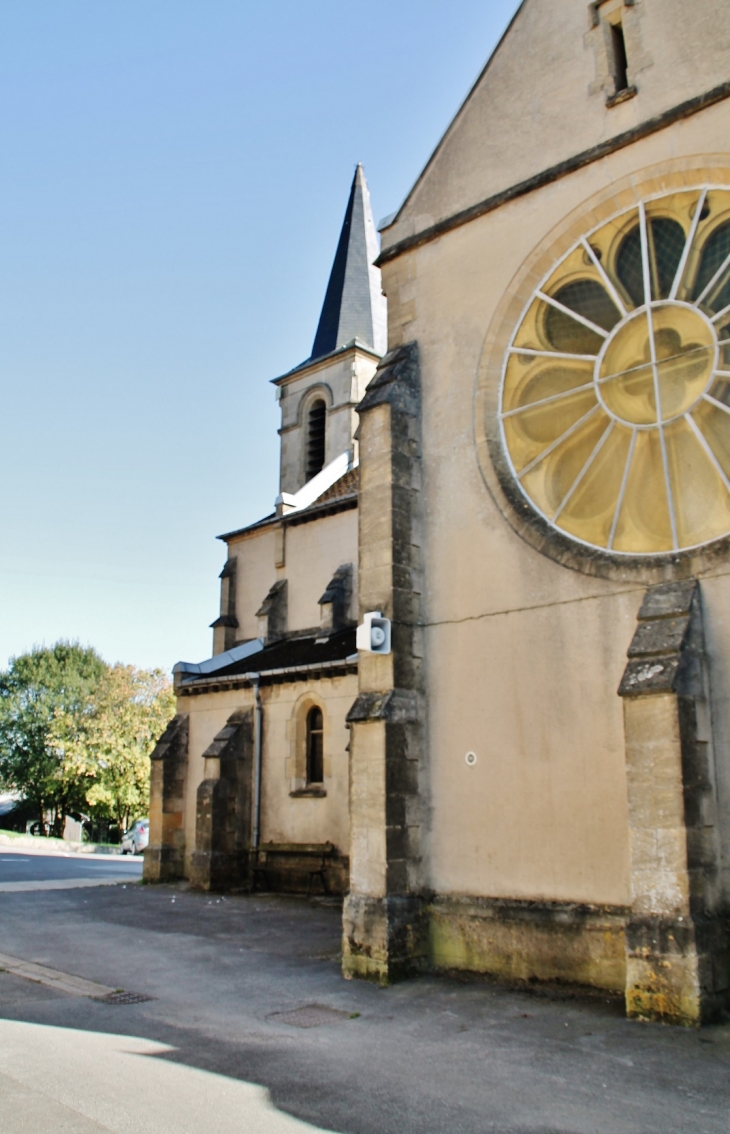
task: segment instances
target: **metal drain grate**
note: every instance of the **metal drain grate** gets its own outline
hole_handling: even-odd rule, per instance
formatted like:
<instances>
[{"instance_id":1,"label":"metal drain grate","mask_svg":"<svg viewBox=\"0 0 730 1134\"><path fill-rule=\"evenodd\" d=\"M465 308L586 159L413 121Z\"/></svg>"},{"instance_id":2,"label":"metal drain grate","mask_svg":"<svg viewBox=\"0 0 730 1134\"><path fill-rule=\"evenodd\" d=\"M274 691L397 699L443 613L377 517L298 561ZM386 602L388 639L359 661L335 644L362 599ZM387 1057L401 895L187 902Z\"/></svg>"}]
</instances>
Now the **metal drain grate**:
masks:
<instances>
[{"instance_id":1,"label":"metal drain grate","mask_svg":"<svg viewBox=\"0 0 730 1134\"><path fill-rule=\"evenodd\" d=\"M131 992L119 991L121 992L113 992L103 996L91 998L100 1003L114 1005L126 1005L142 1003L154 1000L155 998L149 995Z\"/></svg>"},{"instance_id":2,"label":"metal drain grate","mask_svg":"<svg viewBox=\"0 0 730 1134\"><path fill-rule=\"evenodd\" d=\"M272 1021L302 1028L311 1028L320 1026L338 1024L350 1018L351 1014L345 1011L334 1009L323 1005L311 1004L290 1011L272 1013L267 1018Z\"/></svg>"}]
</instances>

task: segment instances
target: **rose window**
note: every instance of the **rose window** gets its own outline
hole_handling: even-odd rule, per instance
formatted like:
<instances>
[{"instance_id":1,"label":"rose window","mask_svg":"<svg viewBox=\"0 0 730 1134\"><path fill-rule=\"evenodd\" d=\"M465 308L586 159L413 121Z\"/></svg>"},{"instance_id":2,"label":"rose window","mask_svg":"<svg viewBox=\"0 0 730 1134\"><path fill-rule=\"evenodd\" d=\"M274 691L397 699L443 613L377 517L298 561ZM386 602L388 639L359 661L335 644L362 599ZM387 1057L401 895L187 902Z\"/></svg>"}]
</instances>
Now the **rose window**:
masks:
<instances>
[{"instance_id":1,"label":"rose window","mask_svg":"<svg viewBox=\"0 0 730 1134\"><path fill-rule=\"evenodd\" d=\"M730 533L730 191L711 188L684 191L640 203L582 238L535 291L505 356L500 401L501 434L517 484L529 501L550 524L583 543L615 553L654 555L699 546Z\"/></svg>"}]
</instances>

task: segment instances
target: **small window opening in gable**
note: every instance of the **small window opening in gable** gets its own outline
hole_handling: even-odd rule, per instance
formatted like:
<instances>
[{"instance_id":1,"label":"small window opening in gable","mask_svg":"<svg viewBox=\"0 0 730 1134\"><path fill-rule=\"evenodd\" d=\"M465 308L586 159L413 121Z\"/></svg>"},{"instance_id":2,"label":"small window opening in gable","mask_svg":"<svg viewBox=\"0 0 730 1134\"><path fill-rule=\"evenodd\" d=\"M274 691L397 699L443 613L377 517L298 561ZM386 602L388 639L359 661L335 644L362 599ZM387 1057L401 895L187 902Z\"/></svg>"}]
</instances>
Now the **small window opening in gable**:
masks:
<instances>
[{"instance_id":1,"label":"small window opening in gable","mask_svg":"<svg viewBox=\"0 0 730 1134\"><path fill-rule=\"evenodd\" d=\"M591 27L595 30L593 38L596 54L597 79L591 90L602 89L606 95L606 105L610 108L631 98L638 93L636 87L630 83L629 72L633 75L635 67L648 65L645 59L641 64L641 51L637 60L637 32L636 20L629 12L635 5L636 0L593 0L589 5ZM626 23L631 20L628 38Z\"/></svg>"},{"instance_id":2,"label":"small window opening in gable","mask_svg":"<svg viewBox=\"0 0 730 1134\"><path fill-rule=\"evenodd\" d=\"M615 82L615 91L617 95L629 89L628 76L628 63L623 26L619 20L618 22L610 24L610 29L612 60L612 69Z\"/></svg>"},{"instance_id":3,"label":"small window opening in gable","mask_svg":"<svg viewBox=\"0 0 730 1134\"><path fill-rule=\"evenodd\" d=\"M308 784L322 784L324 779L323 772L323 717L321 709L314 706L308 713L307 717L306 738L306 778Z\"/></svg>"},{"instance_id":4,"label":"small window opening in gable","mask_svg":"<svg viewBox=\"0 0 730 1134\"><path fill-rule=\"evenodd\" d=\"M306 480L308 481L320 472L324 466L325 456L326 406L324 400L318 399L313 402L308 412L307 435L306 468Z\"/></svg>"}]
</instances>

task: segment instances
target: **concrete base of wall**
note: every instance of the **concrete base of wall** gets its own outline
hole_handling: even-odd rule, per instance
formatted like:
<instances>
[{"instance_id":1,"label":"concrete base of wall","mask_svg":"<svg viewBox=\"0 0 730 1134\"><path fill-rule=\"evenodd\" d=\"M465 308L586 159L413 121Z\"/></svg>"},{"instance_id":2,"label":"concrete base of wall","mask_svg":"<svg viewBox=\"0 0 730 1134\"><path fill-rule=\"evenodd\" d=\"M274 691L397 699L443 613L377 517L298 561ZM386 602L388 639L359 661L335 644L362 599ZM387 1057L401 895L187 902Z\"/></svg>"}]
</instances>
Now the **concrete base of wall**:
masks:
<instances>
[{"instance_id":1,"label":"concrete base of wall","mask_svg":"<svg viewBox=\"0 0 730 1134\"><path fill-rule=\"evenodd\" d=\"M376 898L350 894L345 899L343 914L343 975L347 978L358 978L371 980L383 985L412 976L428 966L428 935L423 900L417 896L396 896Z\"/></svg>"},{"instance_id":2,"label":"concrete base of wall","mask_svg":"<svg viewBox=\"0 0 730 1134\"><path fill-rule=\"evenodd\" d=\"M231 854L217 851L195 851L191 857L189 871L190 888L206 891L220 892L250 888L248 853Z\"/></svg>"},{"instance_id":3,"label":"concrete base of wall","mask_svg":"<svg viewBox=\"0 0 730 1134\"><path fill-rule=\"evenodd\" d=\"M730 1004L730 924L726 918L704 917L671 919L652 917L631 920L626 927L627 954L626 1009L629 1017L693 1026L711 1022L721 1017Z\"/></svg>"},{"instance_id":4,"label":"concrete base of wall","mask_svg":"<svg viewBox=\"0 0 730 1134\"><path fill-rule=\"evenodd\" d=\"M625 928L629 911L622 907L598 907L569 903L450 897L438 897L430 902L427 909L431 966L438 970L458 970L488 975L504 982L548 982L587 986L618 993L624 993L626 976Z\"/></svg>"},{"instance_id":5,"label":"concrete base of wall","mask_svg":"<svg viewBox=\"0 0 730 1134\"><path fill-rule=\"evenodd\" d=\"M163 846L148 846L144 852L143 879L149 883L162 883L174 881L184 877L184 857L182 852L175 847Z\"/></svg>"}]
</instances>

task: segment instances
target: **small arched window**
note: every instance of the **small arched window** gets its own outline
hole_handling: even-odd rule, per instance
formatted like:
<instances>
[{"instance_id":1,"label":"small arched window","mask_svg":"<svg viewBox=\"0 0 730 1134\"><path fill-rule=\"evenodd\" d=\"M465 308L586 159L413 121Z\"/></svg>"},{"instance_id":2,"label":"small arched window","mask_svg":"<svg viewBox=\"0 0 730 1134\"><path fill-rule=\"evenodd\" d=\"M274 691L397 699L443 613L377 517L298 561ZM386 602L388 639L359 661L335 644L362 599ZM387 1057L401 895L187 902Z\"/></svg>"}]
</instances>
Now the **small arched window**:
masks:
<instances>
[{"instance_id":1,"label":"small arched window","mask_svg":"<svg viewBox=\"0 0 730 1134\"><path fill-rule=\"evenodd\" d=\"M307 482L320 472L325 462L325 442L326 408L324 400L318 399L313 402L308 411L307 430L306 473Z\"/></svg>"},{"instance_id":2,"label":"small arched window","mask_svg":"<svg viewBox=\"0 0 730 1134\"><path fill-rule=\"evenodd\" d=\"M317 707L312 707L307 714L306 741L306 776L308 784L321 784L324 778L323 773L323 717L321 709Z\"/></svg>"}]
</instances>

